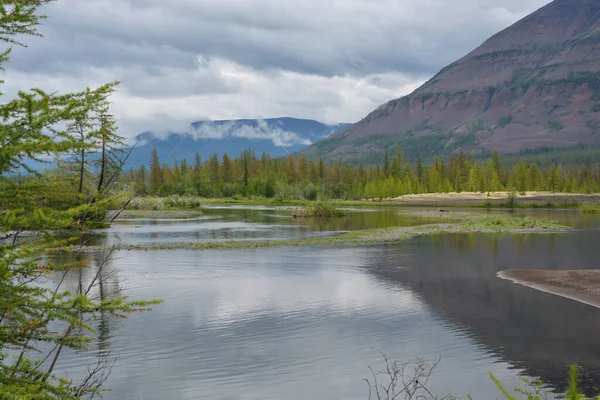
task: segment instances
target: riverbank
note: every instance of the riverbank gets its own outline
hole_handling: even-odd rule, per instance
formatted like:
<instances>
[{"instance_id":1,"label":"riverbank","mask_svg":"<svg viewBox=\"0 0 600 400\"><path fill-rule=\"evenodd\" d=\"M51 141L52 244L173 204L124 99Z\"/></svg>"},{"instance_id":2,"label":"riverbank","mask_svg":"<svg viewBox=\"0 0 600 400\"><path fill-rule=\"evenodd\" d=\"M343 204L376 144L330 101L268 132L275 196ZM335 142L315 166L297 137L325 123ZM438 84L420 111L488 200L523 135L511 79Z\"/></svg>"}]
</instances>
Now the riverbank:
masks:
<instances>
[{"instance_id":1,"label":"riverbank","mask_svg":"<svg viewBox=\"0 0 600 400\"><path fill-rule=\"evenodd\" d=\"M567 298L596 307L600 308L600 270L569 270L565 271L545 270L506 270L497 274L498 277L538 290Z\"/></svg>"},{"instance_id":2,"label":"riverbank","mask_svg":"<svg viewBox=\"0 0 600 400\"><path fill-rule=\"evenodd\" d=\"M109 221L116 220L145 219L180 219L197 217L202 215L203 211L193 210L175 209L173 210L129 210L117 211L115 210L111 211L107 214L107 218Z\"/></svg>"},{"instance_id":3,"label":"riverbank","mask_svg":"<svg viewBox=\"0 0 600 400\"><path fill-rule=\"evenodd\" d=\"M444 222L413 226L391 227L352 231L331 236L288 240L238 241L191 242L173 243L167 243L152 245L130 245L122 246L122 250L137 251L162 250L234 250L265 248L290 247L352 246L393 243L420 236L461 233L475 233L488 234L495 233L518 234L549 233L566 232L572 228L549 221L536 219L504 216L482 216L465 213L453 213L449 216L445 213L433 212L429 216L435 217L438 221L442 218ZM94 251L94 247L80 247L76 246L69 249L73 251Z\"/></svg>"},{"instance_id":4,"label":"riverbank","mask_svg":"<svg viewBox=\"0 0 600 400\"><path fill-rule=\"evenodd\" d=\"M394 198L350 200L330 200L338 207L373 206L388 206L393 205L435 207L468 207L513 208L576 208L582 205L590 204L591 205L600 203L600 194L585 194L541 192L527 192L523 194L515 193L511 200L510 192L493 192L489 193L469 192L461 192L459 193L433 193L406 195ZM278 200L267 198L194 198L198 202L204 206L217 205L243 205L284 207L289 206L306 206L314 203L314 201L304 200ZM169 209L186 209L174 206ZM144 203L140 202L139 208Z\"/></svg>"},{"instance_id":5,"label":"riverbank","mask_svg":"<svg viewBox=\"0 0 600 400\"><path fill-rule=\"evenodd\" d=\"M514 193L514 198L510 200L510 192L492 192L488 193L470 192L461 192L459 193L431 193L425 194L407 195L387 200L386 201L392 203L405 205L424 206L470 206L475 207L479 206L500 207L528 207L537 208L546 207L550 208L555 207L576 208L583 204L592 204L600 202L600 194L585 194L563 193L541 192L527 192L524 194Z\"/></svg>"}]
</instances>

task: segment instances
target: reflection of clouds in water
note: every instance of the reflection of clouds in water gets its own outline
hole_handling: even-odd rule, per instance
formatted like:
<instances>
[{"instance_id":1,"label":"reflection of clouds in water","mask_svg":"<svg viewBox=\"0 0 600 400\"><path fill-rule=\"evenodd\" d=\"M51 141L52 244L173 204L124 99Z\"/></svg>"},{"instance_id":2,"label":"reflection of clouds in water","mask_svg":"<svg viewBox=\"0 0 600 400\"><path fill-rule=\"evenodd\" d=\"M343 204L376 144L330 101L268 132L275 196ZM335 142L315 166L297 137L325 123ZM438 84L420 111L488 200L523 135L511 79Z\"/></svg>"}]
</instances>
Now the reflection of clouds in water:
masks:
<instances>
[{"instance_id":1,"label":"reflection of clouds in water","mask_svg":"<svg viewBox=\"0 0 600 400\"><path fill-rule=\"evenodd\" d=\"M326 252L318 251L307 253L301 250L275 249L266 251L178 252L133 252L128 254L123 269L131 272L139 265L151 266L153 262L165 258L160 264L178 271L170 280L176 279L177 293L165 293L173 307L183 301L190 301L180 294L196 293L198 307L194 306L194 312L197 323L225 324L264 313L286 314L300 311L345 314L363 313L374 307L389 314L418 312L421 308L416 297L406 290L389 291L373 289L378 283L371 277L350 267L368 263L372 251L367 249L331 249ZM185 274L185 278L179 278L179 274ZM197 260L190 260L189 255Z\"/></svg>"},{"instance_id":2,"label":"reflection of clouds in water","mask_svg":"<svg viewBox=\"0 0 600 400\"><path fill-rule=\"evenodd\" d=\"M283 275L275 276L265 274L258 271L253 277L231 276L216 282L208 281L200 282L196 288L210 298L211 307L199 309L198 323L206 323L206 320L214 320L221 324L233 322L240 318L263 313L287 314L297 312L335 313L348 315L367 312L375 307L380 312L404 314L419 311L421 307L414 295L407 291L390 292L373 290L374 280L363 274L320 270L305 276L299 275L291 279Z\"/></svg>"},{"instance_id":3,"label":"reflection of clouds in water","mask_svg":"<svg viewBox=\"0 0 600 400\"><path fill-rule=\"evenodd\" d=\"M324 398L364 399L366 395L363 379L368 373L368 366L381 367L378 349L403 360L420 355L430 359L442 354L443 360L431 384L437 393L489 393L494 390L486 372L492 371L514 383L515 372L496 360L463 334L457 334L434 319L412 292L379 280L364 272L365 268L389 268L384 248L350 249L274 249L250 251L178 252L125 252L119 266L130 278L128 292L135 298L152 296L166 300L152 313L142 316L121 328L119 342L128 349L126 361L117 365L112 385L117 391L106 398L123 398L125 394L148 398L168 397L186 399L204 398L279 399L284 392L292 399ZM400 268L406 260L396 253L392 258Z\"/></svg>"}]
</instances>

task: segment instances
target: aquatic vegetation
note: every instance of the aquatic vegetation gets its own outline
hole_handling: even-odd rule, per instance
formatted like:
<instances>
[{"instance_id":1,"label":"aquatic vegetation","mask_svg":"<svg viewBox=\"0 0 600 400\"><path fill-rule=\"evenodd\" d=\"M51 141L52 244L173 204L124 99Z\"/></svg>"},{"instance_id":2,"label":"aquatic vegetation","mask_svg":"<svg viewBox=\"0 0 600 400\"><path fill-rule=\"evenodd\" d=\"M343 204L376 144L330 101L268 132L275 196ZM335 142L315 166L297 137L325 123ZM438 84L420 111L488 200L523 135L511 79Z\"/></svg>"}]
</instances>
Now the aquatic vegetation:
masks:
<instances>
[{"instance_id":1,"label":"aquatic vegetation","mask_svg":"<svg viewBox=\"0 0 600 400\"><path fill-rule=\"evenodd\" d=\"M343 246L391 243L409 239L414 237L450 233L501 233L512 234L550 232L561 232L569 230L569 227L557 224L551 221L505 216L472 216L461 214L454 215L455 221L449 218L447 223L439 223L411 226L392 227L358 230L331 236L283 240L241 241L231 240L227 241L166 243L151 245L123 245L124 250L139 250L144 251L173 250L245 250L263 248L294 247L309 246L319 247L324 246ZM78 246L72 246L72 250L84 250Z\"/></svg>"},{"instance_id":2,"label":"aquatic vegetation","mask_svg":"<svg viewBox=\"0 0 600 400\"><path fill-rule=\"evenodd\" d=\"M590 204L583 204L579 206L579 210L584 213L593 214L600 214L600 203L594 203Z\"/></svg>"},{"instance_id":3,"label":"aquatic vegetation","mask_svg":"<svg viewBox=\"0 0 600 400\"><path fill-rule=\"evenodd\" d=\"M347 213L346 211L336 208L333 204L321 201L317 201L308 205L301 209L293 210L293 214L292 214L294 218L310 217L323 218L332 218L345 216Z\"/></svg>"},{"instance_id":4,"label":"aquatic vegetation","mask_svg":"<svg viewBox=\"0 0 600 400\"><path fill-rule=\"evenodd\" d=\"M513 217L498 215L492 215L494 216L489 216L469 218L468 220L463 223L466 227L494 229L564 229L565 227L549 220L537 219L529 217Z\"/></svg>"}]
</instances>

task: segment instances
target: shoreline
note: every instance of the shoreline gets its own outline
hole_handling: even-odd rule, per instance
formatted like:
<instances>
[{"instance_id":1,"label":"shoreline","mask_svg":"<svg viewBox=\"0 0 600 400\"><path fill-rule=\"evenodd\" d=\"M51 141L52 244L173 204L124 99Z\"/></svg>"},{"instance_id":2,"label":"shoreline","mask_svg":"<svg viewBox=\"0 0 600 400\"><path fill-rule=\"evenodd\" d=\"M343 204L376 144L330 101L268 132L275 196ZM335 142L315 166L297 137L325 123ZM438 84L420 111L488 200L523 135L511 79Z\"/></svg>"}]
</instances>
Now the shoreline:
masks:
<instances>
[{"instance_id":1,"label":"shoreline","mask_svg":"<svg viewBox=\"0 0 600 400\"><path fill-rule=\"evenodd\" d=\"M600 270L505 270L496 274L501 279L512 281L514 283L540 291L559 296L595 307L600 309Z\"/></svg>"},{"instance_id":2,"label":"shoreline","mask_svg":"<svg viewBox=\"0 0 600 400\"><path fill-rule=\"evenodd\" d=\"M202 216L203 212L201 210L167 209L165 210L122 210L120 214L118 210L110 210L107 215L107 219L111 221L119 213L118 216L113 220L118 221L140 219L164 218L175 219L182 219Z\"/></svg>"},{"instance_id":3,"label":"shoreline","mask_svg":"<svg viewBox=\"0 0 600 400\"><path fill-rule=\"evenodd\" d=\"M488 208L565 208L574 209L582 205L591 204L600 204L600 194L566 193L538 192L527 192L523 195L516 193L513 204L509 204L509 192L498 192L485 193L475 192L410 194L392 198L349 200L338 200L332 199L327 201L338 207L359 206L395 206L418 207L465 207ZM309 205L315 202L308 200L276 200L268 198L249 199L223 198L198 198L202 205L254 205L279 207L288 207ZM177 207L165 208L164 212L187 209Z\"/></svg>"},{"instance_id":4,"label":"shoreline","mask_svg":"<svg viewBox=\"0 0 600 400\"><path fill-rule=\"evenodd\" d=\"M120 248L128 251L185 250L203 251L208 250L244 250L262 248L343 246L352 245L370 245L392 243L396 243L416 237L443 234L461 234L465 233L494 234L526 234L563 233L569 231L573 228L556 224L552 222L536 220L528 218L504 217L473 217L463 216L457 221L411 226L380 228L352 231L325 237L307 238L284 240L196 242L170 243L151 245L125 245ZM93 251L100 248L89 246L74 246L67 249L71 251Z\"/></svg>"},{"instance_id":5,"label":"shoreline","mask_svg":"<svg viewBox=\"0 0 600 400\"><path fill-rule=\"evenodd\" d=\"M475 192L447 193L433 193L409 195L402 196L385 200L390 203L406 205L423 206L462 206L485 207L509 207L508 202L509 192L498 192L485 193ZM540 192L527 192L523 195L516 193L514 207L530 207L534 208L539 207L556 207L575 208L583 204L594 204L600 202L600 194L564 193Z\"/></svg>"}]
</instances>

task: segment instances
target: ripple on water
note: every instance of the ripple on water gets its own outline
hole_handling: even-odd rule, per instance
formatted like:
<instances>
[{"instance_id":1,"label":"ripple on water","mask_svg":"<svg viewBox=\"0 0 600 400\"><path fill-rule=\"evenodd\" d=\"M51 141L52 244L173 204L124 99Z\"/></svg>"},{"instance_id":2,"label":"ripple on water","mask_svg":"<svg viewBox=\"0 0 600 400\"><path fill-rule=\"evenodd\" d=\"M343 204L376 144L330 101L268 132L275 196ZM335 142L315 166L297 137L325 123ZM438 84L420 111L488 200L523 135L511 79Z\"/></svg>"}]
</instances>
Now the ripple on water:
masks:
<instances>
[{"instance_id":1,"label":"ripple on water","mask_svg":"<svg viewBox=\"0 0 600 400\"><path fill-rule=\"evenodd\" d=\"M559 241L547 236L530 239L454 237L420 239L393 246L334 249L267 249L238 252L233 251L121 252L111 266L117 272L118 286L133 298L160 298L166 301L150 313L131 316L129 320L108 325L107 340L120 355L109 384L115 390L104 395L107 400L126 398L163 399L280 399L283 392L290 399L323 398L365 399L367 394L363 378L369 375L368 366L381 367L378 349L401 361L420 356L429 359L443 356L431 384L436 393L473 394L475 398L489 398L495 392L487 374L491 370L512 387L523 367L550 376L536 360L544 348L547 360L564 359L565 349L594 353L596 342L585 332L595 332L596 310L495 280L496 271L518 261L533 268L566 264L575 260L584 267L596 259L597 239L576 233ZM87 358L75 352L64 357L71 370L82 369ZM284 231L308 234L315 228L299 225L272 228L274 235ZM569 334L561 327L573 316L583 331ZM524 346L530 337L535 337L536 346ZM199 222L190 220L188 229Z\"/></svg>"}]
</instances>

